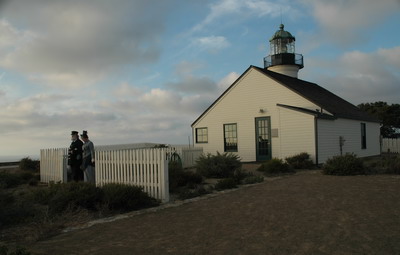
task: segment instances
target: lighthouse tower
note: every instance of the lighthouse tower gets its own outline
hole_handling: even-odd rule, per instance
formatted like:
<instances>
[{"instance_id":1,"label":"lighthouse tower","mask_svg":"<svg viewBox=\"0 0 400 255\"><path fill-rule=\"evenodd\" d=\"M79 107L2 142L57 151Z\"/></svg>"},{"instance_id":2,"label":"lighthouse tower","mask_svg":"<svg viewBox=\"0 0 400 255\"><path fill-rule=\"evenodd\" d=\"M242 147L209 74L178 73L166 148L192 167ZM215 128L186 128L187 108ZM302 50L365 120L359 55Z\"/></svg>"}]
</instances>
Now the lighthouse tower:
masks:
<instances>
[{"instance_id":1,"label":"lighthouse tower","mask_svg":"<svg viewBox=\"0 0 400 255\"><path fill-rule=\"evenodd\" d=\"M303 55L295 53L295 37L289 32L284 30L284 26L282 23L279 30L272 36L273 37L269 40L270 44L270 55L264 58L264 68L271 71L283 74L289 76L297 78L299 69L304 68Z\"/></svg>"}]
</instances>

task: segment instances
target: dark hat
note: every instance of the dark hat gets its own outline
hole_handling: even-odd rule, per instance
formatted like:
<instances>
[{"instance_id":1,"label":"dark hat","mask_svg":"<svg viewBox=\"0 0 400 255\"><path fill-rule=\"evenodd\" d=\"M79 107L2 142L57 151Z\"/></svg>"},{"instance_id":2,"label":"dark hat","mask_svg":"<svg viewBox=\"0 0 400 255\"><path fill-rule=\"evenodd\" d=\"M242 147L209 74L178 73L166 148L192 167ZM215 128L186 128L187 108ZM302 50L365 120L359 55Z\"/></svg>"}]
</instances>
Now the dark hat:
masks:
<instances>
[{"instance_id":1,"label":"dark hat","mask_svg":"<svg viewBox=\"0 0 400 255\"><path fill-rule=\"evenodd\" d=\"M71 131L71 135L78 135L79 132L77 131Z\"/></svg>"},{"instance_id":2,"label":"dark hat","mask_svg":"<svg viewBox=\"0 0 400 255\"><path fill-rule=\"evenodd\" d=\"M82 132L81 137L86 138L88 138L87 132L88 133L86 130L83 130L83 134Z\"/></svg>"}]
</instances>

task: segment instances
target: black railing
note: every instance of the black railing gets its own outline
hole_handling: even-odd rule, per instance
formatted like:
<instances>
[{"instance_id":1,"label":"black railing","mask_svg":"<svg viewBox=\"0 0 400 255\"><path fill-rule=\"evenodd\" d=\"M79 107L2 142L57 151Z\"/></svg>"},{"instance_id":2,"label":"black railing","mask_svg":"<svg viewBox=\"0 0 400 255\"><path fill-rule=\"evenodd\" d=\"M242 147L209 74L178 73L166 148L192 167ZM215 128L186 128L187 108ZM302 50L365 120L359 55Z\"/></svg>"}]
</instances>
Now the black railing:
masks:
<instances>
[{"instance_id":1,"label":"black railing","mask_svg":"<svg viewBox=\"0 0 400 255\"><path fill-rule=\"evenodd\" d=\"M300 69L304 67L303 57L301 54L293 53L282 53L280 54L270 55L264 58L264 68L267 68L271 66L280 65L295 65L299 66Z\"/></svg>"}]
</instances>

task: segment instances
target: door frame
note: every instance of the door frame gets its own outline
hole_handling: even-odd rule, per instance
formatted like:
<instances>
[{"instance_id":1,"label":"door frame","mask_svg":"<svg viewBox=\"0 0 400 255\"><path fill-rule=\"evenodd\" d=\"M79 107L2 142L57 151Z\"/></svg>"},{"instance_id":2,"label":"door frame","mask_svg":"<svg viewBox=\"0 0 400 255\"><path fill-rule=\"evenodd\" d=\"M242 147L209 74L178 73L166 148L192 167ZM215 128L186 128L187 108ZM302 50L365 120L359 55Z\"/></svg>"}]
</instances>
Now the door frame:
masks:
<instances>
[{"instance_id":1,"label":"door frame","mask_svg":"<svg viewBox=\"0 0 400 255\"><path fill-rule=\"evenodd\" d=\"M272 148L271 143L272 145L271 136L271 117L269 116L265 116L263 117L256 117L255 120L255 132L256 154L256 161L263 161L270 160L272 157ZM258 120L267 120L268 124L268 152L269 152L267 156L265 157L261 157L259 154L258 132Z\"/></svg>"}]
</instances>

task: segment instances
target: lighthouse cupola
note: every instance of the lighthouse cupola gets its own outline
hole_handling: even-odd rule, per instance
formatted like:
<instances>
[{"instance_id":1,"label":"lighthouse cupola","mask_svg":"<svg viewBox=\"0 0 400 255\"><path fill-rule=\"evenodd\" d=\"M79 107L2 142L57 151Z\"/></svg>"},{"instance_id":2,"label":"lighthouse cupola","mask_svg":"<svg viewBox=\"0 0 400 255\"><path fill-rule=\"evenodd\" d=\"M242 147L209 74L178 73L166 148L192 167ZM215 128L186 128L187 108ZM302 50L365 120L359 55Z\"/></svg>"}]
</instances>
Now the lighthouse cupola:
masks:
<instances>
[{"instance_id":1,"label":"lighthouse cupola","mask_svg":"<svg viewBox=\"0 0 400 255\"><path fill-rule=\"evenodd\" d=\"M281 24L279 29L272 37L269 41L270 43L270 55L264 58L264 68L265 68L271 71L279 73L297 78L299 69L304 68L303 55L295 53L295 37L289 32L284 30L284 26L285 25Z\"/></svg>"}]
</instances>

